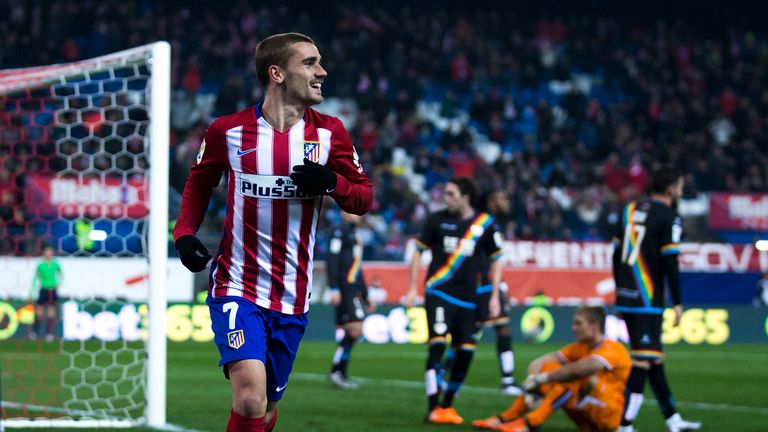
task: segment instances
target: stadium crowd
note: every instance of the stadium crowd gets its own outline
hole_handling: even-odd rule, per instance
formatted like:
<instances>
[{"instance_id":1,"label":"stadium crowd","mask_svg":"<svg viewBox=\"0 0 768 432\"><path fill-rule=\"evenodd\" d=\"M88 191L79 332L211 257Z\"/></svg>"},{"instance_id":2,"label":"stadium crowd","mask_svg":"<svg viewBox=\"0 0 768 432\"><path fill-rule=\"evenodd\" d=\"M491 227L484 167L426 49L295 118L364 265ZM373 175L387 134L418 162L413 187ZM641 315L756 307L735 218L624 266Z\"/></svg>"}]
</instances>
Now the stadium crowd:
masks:
<instances>
[{"instance_id":1,"label":"stadium crowd","mask_svg":"<svg viewBox=\"0 0 768 432\"><path fill-rule=\"evenodd\" d=\"M376 198L367 233L366 259L402 259L405 239L418 231L427 213L435 208L444 181L458 174L476 178L484 196L495 190L505 190L513 206L502 218L507 238L596 240L609 238L622 203L647 192L652 164L668 161L687 173L686 197L709 191L765 192L768 179L768 146L765 133L768 116L768 39L765 33L735 26L708 33L687 22L657 20L632 22L620 18L588 15L528 17L511 10L420 10L405 3L311 6L298 12L285 3L237 2L196 8L197 2L129 0L81 1L7 1L0 1L0 35L0 69L79 60L159 40L170 40L173 50L172 185L179 194L189 166L193 163L205 128L216 116L239 110L261 99L252 56L256 45L264 35L295 30L315 37L325 56L329 77L324 84L325 96L354 101L349 129L364 165L376 187ZM24 223L15 194L3 193L0 211L5 231ZM13 175L18 169L14 146L2 139L0 149L6 190L17 188ZM204 228L217 234L224 214L224 193L217 194ZM413 162L413 174L423 176L423 193L415 187L410 174L393 156L401 149ZM491 158L478 145L492 142L498 152ZM710 237L707 231L692 231L699 241ZM58 20L62 14L80 17L76 20Z\"/></svg>"}]
</instances>

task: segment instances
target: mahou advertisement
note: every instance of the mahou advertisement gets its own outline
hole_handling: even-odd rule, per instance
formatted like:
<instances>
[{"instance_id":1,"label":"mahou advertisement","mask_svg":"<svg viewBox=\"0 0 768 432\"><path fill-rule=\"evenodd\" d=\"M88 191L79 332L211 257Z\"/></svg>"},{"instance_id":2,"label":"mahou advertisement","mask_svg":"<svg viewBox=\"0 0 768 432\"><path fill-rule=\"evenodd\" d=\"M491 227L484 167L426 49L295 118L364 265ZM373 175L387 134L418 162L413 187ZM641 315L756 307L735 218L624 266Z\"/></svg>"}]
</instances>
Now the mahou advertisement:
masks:
<instances>
[{"instance_id":1,"label":"mahou advertisement","mask_svg":"<svg viewBox=\"0 0 768 432\"><path fill-rule=\"evenodd\" d=\"M768 229L768 195L764 194L746 194L712 193L710 196L710 207L709 224L712 229L747 230L764 230Z\"/></svg>"},{"instance_id":2,"label":"mahou advertisement","mask_svg":"<svg viewBox=\"0 0 768 432\"><path fill-rule=\"evenodd\" d=\"M41 200L33 200L56 208L60 217L72 218L85 216L91 218L101 217L112 218L126 217L131 218L144 218L148 213L148 195L144 179L100 178L65 178L31 175L30 192L46 196Z\"/></svg>"}]
</instances>

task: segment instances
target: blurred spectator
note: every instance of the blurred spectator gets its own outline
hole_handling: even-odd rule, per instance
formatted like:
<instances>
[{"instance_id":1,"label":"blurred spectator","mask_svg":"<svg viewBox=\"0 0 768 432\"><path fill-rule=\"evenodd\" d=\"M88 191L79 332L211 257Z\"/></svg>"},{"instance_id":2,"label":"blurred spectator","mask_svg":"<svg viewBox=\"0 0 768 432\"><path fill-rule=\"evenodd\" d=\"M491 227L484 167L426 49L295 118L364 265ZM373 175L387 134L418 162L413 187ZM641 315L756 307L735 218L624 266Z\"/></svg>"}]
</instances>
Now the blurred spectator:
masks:
<instances>
[{"instance_id":1,"label":"blurred spectator","mask_svg":"<svg viewBox=\"0 0 768 432\"><path fill-rule=\"evenodd\" d=\"M293 17L293 2L254 4L240 0L225 8L199 8L196 2L119 0L98 2L54 0L50 2L0 2L1 23L0 66L10 68L77 60L164 39L173 45L172 162L172 193L180 194L182 180L197 154L203 131L214 117L242 109L262 98L253 63L253 49L265 34L301 29L328 49L330 79L322 85L329 95L353 100L357 110L348 126L364 166L377 184L375 216L381 220L371 258L400 260L404 242L433 208L432 196L453 175L475 175L485 194L504 189L513 213L506 223L508 238L545 239L609 239L622 202L646 192L653 162L670 162L690 175L689 196L714 191L766 193L768 189L768 89L768 35L739 24L724 31L713 31L692 21L635 20L625 17L569 13L564 19L534 12L534 6L489 12L476 5L431 10L413 5L365 2L355 8L336 1L312 9L308 15ZM23 172L34 170L86 172L91 167L128 171L147 163L137 158L142 141L133 134L135 123L147 121L146 111L127 109L133 102L118 99L115 110L85 112L87 100L71 99L71 110L55 116L58 126L32 124L41 108L23 106L3 94L0 103L0 191L10 190L15 203L0 206L5 232L26 232L35 214L25 214ZM113 133L123 139L86 149L70 160L50 155L78 153L81 144L54 136L65 128L76 130L78 120L87 123L84 135ZM225 180L215 194L203 230L217 231L223 217ZM490 141L501 148L501 156L489 165L479 145ZM689 241L712 236L686 230ZM393 158L402 148L408 159L396 164ZM78 16L78 25L59 17Z\"/></svg>"}]
</instances>

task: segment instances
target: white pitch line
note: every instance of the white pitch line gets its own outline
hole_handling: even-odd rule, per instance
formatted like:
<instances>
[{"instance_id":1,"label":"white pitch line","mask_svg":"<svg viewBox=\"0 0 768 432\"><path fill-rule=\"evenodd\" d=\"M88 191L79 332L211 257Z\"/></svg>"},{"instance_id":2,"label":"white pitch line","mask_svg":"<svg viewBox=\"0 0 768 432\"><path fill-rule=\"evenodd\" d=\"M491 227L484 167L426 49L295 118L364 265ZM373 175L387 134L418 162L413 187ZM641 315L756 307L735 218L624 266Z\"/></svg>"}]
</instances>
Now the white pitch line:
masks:
<instances>
[{"instance_id":1,"label":"white pitch line","mask_svg":"<svg viewBox=\"0 0 768 432\"><path fill-rule=\"evenodd\" d=\"M702 402L693 402L677 401L678 406L702 410L710 410L747 413L763 415L768 416L768 408L735 405L723 404L717 404ZM364 384L415 389L424 389L424 383L419 381L376 379L358 377L354 377L353 381ZM464 385L461 389L462 392L468 393L490 395L497 395L501 396L498 388L493 388L470 386ZM303 380L316 382L328 380L325 374L305 373L296 372L290 376ZM645 401L656 405L656 400L646 398Z\"/></svg>"},{"instance_id":2,"label":"white pitch line","mask_svg":"<svg viewBox=\"0 0 768 432\"><path fill-rule=\"evenodd\" d=\"M55 407L39 405L22 404L8 401L0 401L0 407L15 408L24 408L34 412L47 411L53 413L68 414L66 415L94 416L92 412L68 410L60 407ZM203 432L191 428L168 423L164 427L152 428L153 429L161 431L178 432ZM141 425L141 422L136 420L126 420L126 426L122 427L133 427ZM78 420L71 419L71 424L76 427ZM103 420L111 420L105 414ZM29 425L34 426L34 421Z\"/></svg>"},{"instance_id":3,"label":"white pitch line","mask_svg":"<svg viewBox=\"0 0 768 432\"><path fill-rule=\"evenodd\" d=\"M750 362L768 362L768 354L764 353L734 352L708 352L704 353L697 351L678 351L676 350L666 354L667 361L673 361L676 359L690 359L701 360L704 355L707 359L718 360L736 360ZM360 351L355 353L355 358L388 359L426 359L426 352L409 352L405 353L399 352L364 352ZM316 352L308 353L300 353L302 358L328 358L330 354ZM496 352L477 352L476 350L474 359L481 358L485 359L492 358L496 358Z\"/></svg>"},{"instance_id":4,"label":"white pitch line","mask_svg":"<svg viewBox=\"0 0 768 432\"><path fill-rule=\"evenodd\" d=\"M203 432L198 430L182 426L173 424L167 424L163 427L157 428L152 428L152 429L161 431L178 432Z\"/></svg>"}]
</instances>

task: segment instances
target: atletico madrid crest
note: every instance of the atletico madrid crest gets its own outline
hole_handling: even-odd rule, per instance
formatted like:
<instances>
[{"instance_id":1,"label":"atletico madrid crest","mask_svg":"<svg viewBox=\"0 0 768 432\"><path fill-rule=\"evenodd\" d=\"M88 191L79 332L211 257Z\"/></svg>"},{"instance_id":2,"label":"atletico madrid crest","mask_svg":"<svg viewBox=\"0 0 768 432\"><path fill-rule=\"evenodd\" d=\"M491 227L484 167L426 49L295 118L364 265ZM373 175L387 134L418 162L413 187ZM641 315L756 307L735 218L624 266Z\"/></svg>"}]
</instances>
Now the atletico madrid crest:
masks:
<instances>
[{"instance_id":1,"label":"atletico madrid crest","mask_svg":"<svg viewBox=\"0 0 768 432\"><path fill-rule=\"evenodd\" d=\"M235 330L227 334L228 338L228 344L231 348L236 349L240 348L244 343L244 334L242 330Z\"/></svg>"},{"instance_id":2,"label":"atletico madrid crest","mask_svg":"<svg viewBox=\"0 0 768 432\"><path fill-rule=\"evenodd\" d=\"M320 141L304 141L304 157L314 163L319 163L320 157Z\"/></svg>"}]
</instances>

